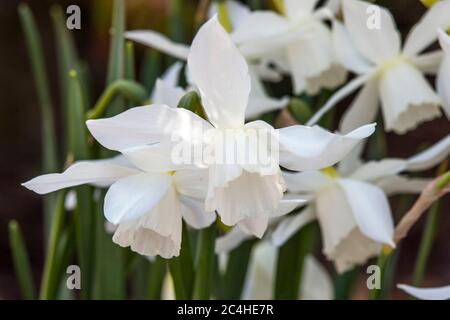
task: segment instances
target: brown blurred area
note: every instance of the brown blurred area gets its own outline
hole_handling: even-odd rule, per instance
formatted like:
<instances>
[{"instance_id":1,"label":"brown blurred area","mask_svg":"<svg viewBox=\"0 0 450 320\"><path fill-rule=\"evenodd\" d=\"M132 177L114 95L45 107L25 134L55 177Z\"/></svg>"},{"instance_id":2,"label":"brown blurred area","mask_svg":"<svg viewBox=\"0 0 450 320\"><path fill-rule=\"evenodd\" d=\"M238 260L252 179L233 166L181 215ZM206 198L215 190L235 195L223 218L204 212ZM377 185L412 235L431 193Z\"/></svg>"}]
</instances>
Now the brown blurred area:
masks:
<instances>
[{"instance_id":1,"label":"brown blurred area","mask_svg":"<svg viewBox=\"0 0 450 320\"><path fill-rule=\"evenodd\" d=\"M17 11L20 2L16 0L0 1L0 147L2 151L0 159L0 299L13 299L20 298L19 288L15 276L10 255L7 226L9 220L16 219L22 228L33 268L36 285L40 276L44 255L42 225L43 219L41 197L21 187L19 184L40 173L40 124L36 93ZM100 94L104 86L108 53L111 0L57 0L33 1L29 0L29 4L34 14L41 33L56 115L57 132L62 132L60 117L61 106L59 102L57 70L53 33L49 10L52 4L59 4L64 8L71 4L80 5L82 13L82 30L73 31L80 57L88 62L92 71L95 98ZM450 197L446 197L443 202L439 231L430 258L424 285L434 286L450 284ZM450 132L449 122L443 118L422 125L416 130L403 136L387 134L387 149L389 157L406 157L414 154L420 146L432 144ZM127 29L154 29L164 32L167 22L169 0L127 0ZM396 276L398 282L410 283L411 276L423 226L423 218L403 244ZM416 22L425 10L418 0L389 0L380 2L391 9L403 34ZM397 298L406 298L397 289L393 296ZM357 290L356 298L362 298L365 290ZM366 281L362 277L359 282L364 285Z\"/></svg>"}]
</instances>

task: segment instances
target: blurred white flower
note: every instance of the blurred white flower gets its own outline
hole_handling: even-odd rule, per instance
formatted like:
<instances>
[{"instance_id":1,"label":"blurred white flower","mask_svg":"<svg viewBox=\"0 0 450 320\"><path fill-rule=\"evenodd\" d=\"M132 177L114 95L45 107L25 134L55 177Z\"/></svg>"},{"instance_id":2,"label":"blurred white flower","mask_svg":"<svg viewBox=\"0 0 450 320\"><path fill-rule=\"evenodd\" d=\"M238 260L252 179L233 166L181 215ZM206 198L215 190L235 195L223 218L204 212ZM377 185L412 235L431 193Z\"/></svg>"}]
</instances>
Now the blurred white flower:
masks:
<instances>
[{"instance_id":1,"label":"blurred white flower","mask_svg":"<svg viewBox=\"0 0 450 320\"><path fill-rule=\"evenodd\" d=\"M173 171L175 167L170 168L170 162L149 161L145 166L133 162L134 158L129 161L123 155L111 159L76 162L60 174L48 174L37 177L23 184L27 188L40 194L45 194L61 189L84 184L89 184L99 187L109 187L104 200L104 211L106 219L113 224L118 226L114 233L113 241L122 246L130 246L132 250L144 255L152 256L157 255L167 258L179 255L181 244L182 216L188 224L196 228L204 228L215 221L215 213L208 213L203 210L202 201L206 193L207 175L203 174L197 170L185 170ZM169 160L166 147L158 144L146 147L146 151L158 158L163 157Z\"/></svg>"},{"instance_id":2,"label":"blurred white flower","mask_svg":"<svg viewBox=\"0 0 450 320\"><path fill-rule=\"evenodd\" d=\"M443 53L439 50L427 53L421 53L437 39L436 28L447 29L450 25L450 0L441 1L432 7L412 29L408 36L402 50L400 36L393 19L387 9L380 7L380 28L367 28L367 22L369 18L367 8L374 5L363 1L351 0L343 0L342 4L345 21L345 28L339 21L334 21L333 35L337 54L340 62L358 76L337 92L307 124L315 124L321 116L345 97L360 87L364 86L353 103L344 115L341 125L341 131L346 132L364 123L372 121L376 116L380 101L384 118L385 130L402 134L416 127L421 123L441 116L440 106L442 101L427 81L424 75L436 73Z\"/></svg>"},{"instance_id":3,"label":"blurred white flower","mask_svg":"<svg viewBox=\"0 0 450 320\"><path fill-rule=\"evenodd\" d=\"M412 296L419 299L424 300L446 300L450 299L450 285L448 286L432 288L419 288L403 284L398 284L397 287Z\"/></svg>"},{"instance_id":4,"label":"blurred white flower","mask_svg":"<svg viewBox=\"0 0 450 320\"><path fill-rule=\"evenodd\" d=\"M257 63L249 62L249 71L252 84L248 104L245 115L247 119L253 119L267 112L280 109L287 106L289 101L288 97L276 98L268 97L261 80L280 81L280 73L268 67L269 59ZM188 57L190 48L184 44L174 43L164 35L151 30L134 30L125 33L126 38L145 45L159 50L181 60L186 61ZM229 15L233 27L237 26L238 24L250 11L247 7L235 1L226 1ZM190 75L189 69L186 69L187 80L195 91L196 85ZM216 14L217 7L214 2L209 9L209 14L211 18Z\"/></svg>"},{"instance_id":5,"label":"blurred white flower","mask_svg":"<svg viewBox=\"0 0 450 320\"><path fill-rule=\"evenodd\" d=\"M438 73L436 86L439 94L442 99L443 103L444 110L446 113L448 119L450 119L450 90L449 86L450 82L450 36L439 28L439 38L440 44L444 52L444 57Z\"/></svg>"},{"instance_id":6,"label":"blurred white flower","mask_svg":"<svg viewBox=\"0 0 450 320\"><path fill-rule=\"evenodd\" d=\"M298 214L284 218L272 235L272 239L276 245L281 245L301 228L317 218L321 227L325 255L334 262L338 272L343 272L351 268L355 265L363 264L368 259L379 254L382 244L395 247L393 239L394 228L387 196L400 193L420 193L431 180L422 178L408 178L399 174L405 171L409 172L425 170L437 165L450 154L450 135L430 148L407 160L397 159L385 159L381 161L373 161L363 164L357 159L350 157L343 160L339 165L338 170L331 168L322 171L314 171L284 174L289 193L301 195L311 199L309 205Z\"/></svg>"},{"instance_id":7,"label":"blurred white flower","mask_svg":"<svg viewBox=\"0 0 450 320\"><path fill-rule=\"evenodd\" d=\"M256 246L252 252L244 288L242 295L242 299L250 300L268 300L273 299L273 292L275 285L277 247L267 241L263 241ZM326 270L312 255L305 256L303 272L301 276L301 285L299 289L299 295L298 299L305 300L332 300L334 295L333 284L330 276Z\"/></svg>"},{"instance_id":8,"label":"blurred white flower","mask_svg":"<svg viewBox=\"0 0 450 320\"><path fill-rule=\"evenodd\" d=\"M292 75L295 95L305 91L310 94L316 94L323 88L332 89L346 80L346 71L337 61L333 48L331 32L323 20L332 17L332 11L325 7L314 9L319 0L284 0L284 16L271 11L254 11L244 17L232 34L233 39L245 57L249 60L257 60L265 57L272 56L272 61L287 72Z\"/></svg>"}]
</instances>

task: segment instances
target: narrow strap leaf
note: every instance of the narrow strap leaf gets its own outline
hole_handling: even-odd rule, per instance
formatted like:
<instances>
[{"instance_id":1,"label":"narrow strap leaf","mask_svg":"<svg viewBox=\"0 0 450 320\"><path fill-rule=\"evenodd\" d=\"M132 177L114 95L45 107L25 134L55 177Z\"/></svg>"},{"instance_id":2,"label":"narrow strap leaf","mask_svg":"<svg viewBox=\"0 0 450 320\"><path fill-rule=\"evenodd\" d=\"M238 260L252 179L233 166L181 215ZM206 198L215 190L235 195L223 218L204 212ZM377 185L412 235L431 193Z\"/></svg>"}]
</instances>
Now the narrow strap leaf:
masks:
<instances>
[{"instance_id":1,"label":"narrow strap leaf","mask_svg":"<svg viewBox=\"0 0 450 320\"><path fill-rule=\"evenodd\" d=\"M23 297L28 300L35 299L36 293L31 270L29 259L27 251L20 227L16 220L14 220L9 222L9 235L10 245L14 263L15 270L19 281Z\"/></svg>"}]
</instances>

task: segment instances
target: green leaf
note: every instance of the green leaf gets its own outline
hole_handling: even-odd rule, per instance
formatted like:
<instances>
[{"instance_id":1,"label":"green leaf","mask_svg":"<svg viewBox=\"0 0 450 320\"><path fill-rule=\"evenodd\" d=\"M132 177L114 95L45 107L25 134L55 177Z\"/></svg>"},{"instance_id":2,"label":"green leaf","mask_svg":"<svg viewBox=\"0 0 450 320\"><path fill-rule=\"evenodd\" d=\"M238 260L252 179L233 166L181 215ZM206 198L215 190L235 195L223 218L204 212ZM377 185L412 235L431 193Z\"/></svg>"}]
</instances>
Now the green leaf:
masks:
<instances>
[{"instance_id":1,"label":"green leaf","mask_svg":"<svg viewBox=\"0 0 450 320\"><path fill-rule=\"evenodd\" d=\"M54 115L49 86L48 78L45 69L45 62L39 32L32 13L26 4L19 5L19 15L25 37L29 58L31 65L39 102L41 122L42 126L41 131L41 139L42 169L43 173L50 173L59 171L57 145L54 121ZM50 222L52 218L51 214L54 210L55 202L55 197L51 194L44 197L44 237L48 237Z\"/></svg>"},{"instance_id":2,"label":"green leaf","mask_svg":"<svg viewBox=\"0 0 450 320\"><path fill-rule=\"evenodd\" d=\"M56 136L54 126L54 117L50 93L49 84L45 68L45 64L40 37L34 18L27 4L21 4L19 7L19 14L21 23L25 33L25 38L34 78L38 96L39 104L41 112L43 160L43 169L44 173L55 172L58 170L58 162L56 142Z\"/></svg>"},{"instance_id":3,"label":"green leaf","mask_svg":"<svg viewBox=\"0 0 450 320\"><path fill-rule=\"evenodd\" d=\"M355 267L353 269L341 274L336 275L334 282L334 287L335 291L334 295L336 300L348 300L351 298L351 294L355 284L359 272L359 268Z\"/></svg>"},{"instance_id":4,"label":"green leaf","mask_svg":"<svg viewBox=\"0 0 450 320\"><path fill-rule=\"evenodd\" d=\"M292 98L289 103L289 107L288 105L289 110L295 119L300 123L306 123L308 119L312 116L312 111L310 106L304 101L298 98Z\"/></svg>"},{"instance_id":5,"label":"green leaf","mask_svg":"<svg viewBox=\"0 0 450 320\"><path fill-rule=\"evenodd\" d=\"M303 228L283 245L279 248L276 272L275 291L275 299L290 300L297 300L301 294L299 291L305 256L312 251L315 243L316 229L316 225L312 223Z\"/></svg>"},{"instance_id":6,"label":"green leaf","mask_svg":"<svg viewBox=\"0 0 450 320\"><path fill-rule=\"evenodd\" d=\"M110 48L109 60L108 67L107 84L110 84L114 81L123 77L124 73L124 40L125 18L125 5L123 0L114 0L113 8L111 33L112 33Z\"/></svg>"},{"instance_id":7,"label":"green leaf","mask_svg":"<svg viewBox=\"0 0 450 320\"><path fill-rule=\"evenodd\" d=\"M112 235L107 233L105 229L105 221L103 213L103 201L106 191L102 191L100 198L101 200L96 203L95 223L96 229L95 233L96 235L95 273L94 298L97 299L113 299L118 300L126 298L126 283L125 260L126 249L123 249L112 241Z\"/></svg>"},{"instance_id":8,"label":"green leaf","mask_svg":"<svg viewBox=\"0 0 450 320\"><path fill-rule=\"evenodd\" d=\"M64 106L63 111L65 128L68 128L71 120L69 116L70 113L69 108L69 84L70 80L69 75L69 71L77 69L77 61L78 61L76 49L72 35L68 30L66 26L66 18L61 7L58 5L52 5L50 12L53 23L53 27L56 40L56 49L59 68L59 79L61 98L61 105ZM65 135L68 135L67 131Z\"/></svg>"},{"instance_id":9,"label":"green leaf","mask_svg":"<svg viewBox=\"0 0 450 320\"><path fill-rule=\"evenodd\" d=\"M161 54L155 50L147 50L143 61L140 73L140 82L147 88L151 91L155 84L157 79L161 73Z\"/></svg>"},{"instance_id":10,"label":"green leaf","mask_svg":"<svg viewBox=\"0 0 450 320\"><path fill-rule=\"evenodd\" d=\"M248 266L251 254L252 249L255 241L246 241L237 248L230 252L229 257L227 264L225 273L221 280L219 299L232 300L239 300L241 297L243 288L247 273Z\"/></svg>"},{"instance_id":11,"label":"green leaf","mask_svg":"<svg viewBox=\"0 0 450 320\"><path fill-rule=\"evenodd\" d=\"M63 229L65 216L64 203L66 192L62 191L57 193L55 208L52 221L47 249L47 253L44 266L39 298L43 300L55 299L58 286L57 280L58 276L57 272L58 266L58 262L60 258L58 255L58 245Z\"/></svg>"},{"instance_id":12,"label":"green leaf","mask_svg":"<svg viewBox=\"0 0 450 320\"><path fill-rule=\"evenodd\" d=\"M83 272L84 285L81 292L84 299L90 297L92 282L93 254L94 232L93 205L92 200L93 188L88 186L79 186L74 189L77 195L77 207L75 211L76 219L76 232L80 265ZM68 115L70 120L68 124L69 151L74 160L85 160L89 158L89 147L87 143L87 130L85 124L85 110L83 94L77 72L72 69L69 74L70 78L69 85L69 106Z\"/></svg>"},{"instance_id":13,"label":"green leaf","mask_svg":"<svg viewBox=\"0 0 450 320\"><path fill-rule=\"evenodd\" d=\"M9 222L9 235L10 245L14 263L15 270L19 281L23 297L28 300L33 300L36 296L36 292L33 280L29 259L27 251L20 227L16 220L14 220Z\"/></svg>"},{"instance_id":14,"label":"green leaf","mask_svg":"<svg viewBox=\"0 0 450 320\"><path fill-rule=\"evenodd\" d=\"M204 300L210 298L211 287L214 267L214 252L216 233L216 223L211 225L211 226L200 231L200 237L198 240L198 247L197 251L196 268L195 266L196 273L192 298L196 300Z\"/></svg>"}]
</instances>

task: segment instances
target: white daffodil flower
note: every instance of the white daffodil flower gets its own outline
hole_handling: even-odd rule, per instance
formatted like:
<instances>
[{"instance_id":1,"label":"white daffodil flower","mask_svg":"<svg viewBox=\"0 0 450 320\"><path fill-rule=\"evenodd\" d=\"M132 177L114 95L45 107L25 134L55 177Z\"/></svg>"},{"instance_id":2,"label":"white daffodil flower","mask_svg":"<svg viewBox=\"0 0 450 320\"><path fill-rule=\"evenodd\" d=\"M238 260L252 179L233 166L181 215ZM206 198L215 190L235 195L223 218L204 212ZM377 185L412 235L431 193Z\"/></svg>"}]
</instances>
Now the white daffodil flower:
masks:
<instances>
[{"instance_id":1,"label":"white daffodil flower","mask_svg":"<svg viewBox=\"0 0 450 320\"><path fill-rule=\"evenodd\" d=\"M196 229L203 228L214 222L216 214L203 211L202 199L206 194L207 175L201 173L199 169L173 171L177 167L171 167L170 162L161 160L169 160L170 153L166 146L157 144L151 146L141 147L147 152L154 155L155 159L143 165L133 157L129 160L121 155L111 159L76 162L62 173L56 173L39 176L23 184L27 188L39 194L46 194L58 190L85 184L89 184L99 187L109 187L104 200L104 211L106 219L117 227L113 236L113 241L123 247L129 247L134 251L147 256L159 255L165 258L170 258L179 255L181 245L182 217L190 225ZM129 153L125 149L124 154Z\"/></svg>"},{"instance_id":2,"label":"white daffodil flower","mask_svg":"<svg viewBox=\"0 0 450 320\"><path fill-rule=\"evenodd\" d=\"M310 94L316 94L323 88L331 89L346 81L346 71L338 62L334 53L331 32L323 20L332 17L332 11L325 7L315 10L318 0L284 0L284 16L271 11L255 11L247 15L238 25L232 34L232 38L245 57L251 60L278 54L278 58L272 59L275 64L282 62L284 71L292 75L293 80L294 92L299 94L305 91Z\"/></svg>"},{"instance_id":3,"label":"white daffodil flower","mask_svg":"<svg viewBox=\"0 0 450 320\"><path fill-rule=\"evenodd\" d=\"M261 79L273 81L278 81L282 78L278 72L268 67L272 59L267 59L262 62L254 63L249 61L249 71L252 84L249 99L248 107L246 110L246 119L254 119L267 112L281 109L287 106L289 101L289 97L275 98L269 97L265 90ZM186 44L176 43L172 41L164 35L151 30L134 30L125 33L125 37L128 39L156 49L183 61L187 60L190 48ZM247 7L234 1L227 1L226 3L233 26L237 26L238 24L250 11ZM196 85L193 81L188 68L186 71L187 80L195 91ZM213 4L208 11L212 18L216 12L216 5Z\"/></svg>"},{"instance_id":4,"label":"white daffodil flower","mask_svg":"<svg viewBox=\"0 0 450 320\"><path fill-rule=\"evenodd\" d=\"M450 119L450 90L449 86L450 80L450 36L439 28L439 41L442 48L444 52L444 57L438 73L436 84L437 90L441 98L443 103L443 107L448 119Z\"/></svg>"},{"instance_id":5,"label":"white daffodil flower","mask_svg":"<svg viewBox=\"0 0 450 320\"><path fill-rule=\"evenodd\" d=\"M242 295L242 299L249 300L268 300L273 299L273 292L275 285L277 247L267 241L263 241L256 246L252 252L244 288ZM305 259L298 299L305 300L332 300L334 295L333 284L330 276L327 271L312 255L308 255Z\"/></svg>"},{"instance_id":6,"label":"white daffodil flower","mask_svg":"<svg viewBox=\"0 0 450 320\"><path fill-rule=\"evenodd\" d=\"M343 117L341 124L341 132L347 132L362 123L373 121L377 114L378 107L380 102L385 124L385 130L402 134L416 127L421 123L441 116L440 106L442 101L427 81L424 75L436 73L442 57L441 50L425 53L421 53L437 39L437 28L447 29L450 25L450 0L441 1L434 5L411 30L402 48L400 36L392 16L387 9L363 1L353 0L342 0L342 6L345 23L345 28L339 21L334 21L333 35L337 54L341 63L358 76L334 94L322 108L307 124L311 125L315 123L329 110L345 97L363 85L362 89Z\"/></svg>"},{"instance_id":7,"label":"white daffodil flower","mask_svg":"<svg viewBox=\"0 0 450 320\"><path fill-rule=\"evenodd\" d=\"M397 287L413 297L423 300L450 300L450 285L448 286L432 288L420 288L407 285L403 284L398 284Z\"/></svg>"},{"instance_id":8,"label":"white daffodil flower","mask_svg":"<svg viewBox=\"0 0 450 320\"><path fill-rule=\"evenodd\" d=\"M150 144L156 142L169 142L175 137L188 143L201 145L209 150L215 150L212 155L212 162L199 164L209 169L209 185L206 200L206 211L217 211L226 225L234 225L243 220L256 217L267 218L277 213L282 199L285 188L278 164L293 170L312 170L329 166L339 161L362 140L373 133L374 125L366 125L344 136L333 134L318 127L295 126L276 130L263 121L256 121L245 124L244 120L250 92L250 79L247 63L215 17L201 27L193 42L189 53L188 64L194 82L199 90L208 121L203 120L188 110L171 108L163 105L156 105L134 108L109 119L92 120L87 122L88 127L96 140L109 149L120 151L124 149ZM244 152L251 157L261 151L268 152L268 164L244 162L233 159L231 163L225 162L221 157L235 154L235 145L247 141ZM137 153L133 160L145 164L147 157L145 151ZM269 137L268 141L258 137L261 132ZM224 140L233 142L231 146L222 144ZM211 134L206 139L204 134L198 132Z\"/></svg>"},{"instance_id":9,"label":"white daffodil flower","mask_svg":"<svg viewBox=\"0 0 450 320\"><path fill-rule=\"evenodd\" d=\"M272 239L276 245L281 245L301 228L313 220L317 219L321 227L324 247L323 251L327 258L333 261L338 272L344 272L356 265L363 264L370 258L379 254L382 244L395 247L393 239L394 228L387 196L402 193L420 193L432 179L414 178L407 178L399 173L426 170L438 164L450 154L450 135L427 150L406 160L398 159L385 159L381 161L373 161L360 165L350 170L347 161L358 163L352 159L345 159L340 164L338 170L330 168L322 172L314 171L284 174L289 193L309 196L311 204L306 207L301 213L284 218L272 235Z\"/></svg>"}]
</instances>

